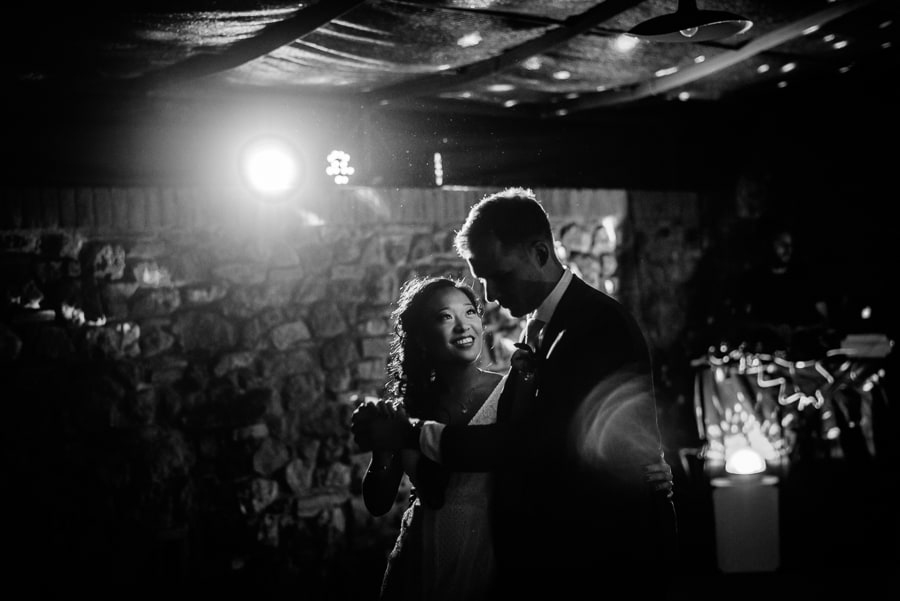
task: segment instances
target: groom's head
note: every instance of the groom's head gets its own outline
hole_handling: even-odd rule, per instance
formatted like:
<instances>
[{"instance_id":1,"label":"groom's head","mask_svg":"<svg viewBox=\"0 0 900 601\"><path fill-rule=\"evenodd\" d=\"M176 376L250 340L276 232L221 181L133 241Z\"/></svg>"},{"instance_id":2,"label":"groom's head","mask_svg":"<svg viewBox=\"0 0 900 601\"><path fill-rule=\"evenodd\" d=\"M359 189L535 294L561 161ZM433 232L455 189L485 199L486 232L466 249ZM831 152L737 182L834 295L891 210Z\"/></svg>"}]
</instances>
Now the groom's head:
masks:
<instances>
[{"instance_id":1,"label":"groom's head","mask_svg":"<svg viewBox=\"0 0 900 601\"><path fill-rule=\"evenodd\" d=\"M513 187L485 197L471 209L463 225L455 236L455 247L460 257L466 260L472 273L482 284L487 301L496 301L517 317L523 316L537 308L552 290L562 273L563 268L555 252L555 245L548 215L531 190Z\"/></svg>"}]
</instances>

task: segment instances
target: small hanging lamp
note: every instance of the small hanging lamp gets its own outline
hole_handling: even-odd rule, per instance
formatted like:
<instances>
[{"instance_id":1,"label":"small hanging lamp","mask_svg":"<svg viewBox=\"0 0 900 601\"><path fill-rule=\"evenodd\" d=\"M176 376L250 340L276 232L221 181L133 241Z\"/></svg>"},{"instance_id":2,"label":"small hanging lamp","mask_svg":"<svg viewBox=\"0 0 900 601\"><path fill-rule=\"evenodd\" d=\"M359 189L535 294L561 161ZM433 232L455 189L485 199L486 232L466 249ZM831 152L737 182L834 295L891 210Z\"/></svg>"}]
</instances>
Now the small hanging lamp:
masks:
<instances>
[{"instance_id":1,"label":"small hanging lamp","mask_svg":"<svg viewBox=\"0 0 900 601\"><path fill-rule=\"evenodd\" d=\"M696 0L679 0L676 12L648 19L632 28L628 33L633 36L655 41L670 42L695 42L715 40L743 33L752 27L752 21L732 13L724 11L698 9Z\"/></svg>"}]
</instances>

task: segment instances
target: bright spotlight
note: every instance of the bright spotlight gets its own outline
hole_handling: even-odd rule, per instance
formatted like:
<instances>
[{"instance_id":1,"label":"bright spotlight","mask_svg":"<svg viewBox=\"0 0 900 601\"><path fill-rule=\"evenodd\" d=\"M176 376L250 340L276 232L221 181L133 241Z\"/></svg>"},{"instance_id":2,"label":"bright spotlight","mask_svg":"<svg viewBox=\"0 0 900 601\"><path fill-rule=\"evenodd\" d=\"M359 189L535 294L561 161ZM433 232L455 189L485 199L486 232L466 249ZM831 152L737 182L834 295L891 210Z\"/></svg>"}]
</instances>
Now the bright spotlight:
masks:
<instances>
[{"instance_id":1,"label":"bright spotlight","mask_svg":"<svg viewBox=\"0 0 900 601\"><path fill-rule=\"evenodd\" d=\"M293 147L285 140L275 137L266 136L254 140L247 144L241 153L240 168L245 182L252 191L271 201L279 201L287 199L291 193L297 190L301 182L303 174L303 167L299 156Z\"/></svg>"},{"instance_id":2,"label":"bright spotlight","mask_svg":"<svg viewBox=\"0 0 900 601\"><path fill-rule=\"evenodd\" d=\"M748 447L736 450L726 461L725 468L727 473L742 475L756 474L765 471L766 467L766 463L762 456L756 451Z\"/></svg>"}]
</instances>

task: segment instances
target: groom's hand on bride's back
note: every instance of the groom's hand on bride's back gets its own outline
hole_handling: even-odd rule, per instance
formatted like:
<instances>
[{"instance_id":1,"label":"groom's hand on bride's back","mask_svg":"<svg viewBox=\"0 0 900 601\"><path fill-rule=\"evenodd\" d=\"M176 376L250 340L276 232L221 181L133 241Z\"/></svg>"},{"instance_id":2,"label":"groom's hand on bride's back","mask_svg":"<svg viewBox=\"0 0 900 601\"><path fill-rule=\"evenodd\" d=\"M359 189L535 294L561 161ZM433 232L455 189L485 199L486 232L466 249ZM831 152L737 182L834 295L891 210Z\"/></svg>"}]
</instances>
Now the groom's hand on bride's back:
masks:
<instances>
[{"instance_id":1,"label":"groom's hand on bride's back","mask_svg":"<svg viewBox=\"0 0 900 601\"><path fill-rule=\"evenodd\" d=\"M674 476L671 468L661 455L659 463L649 464L644 466L644 474L645 482L655 491L664 494L668 498L672 498L674 494Z\"/></svg>"}]
</instances>

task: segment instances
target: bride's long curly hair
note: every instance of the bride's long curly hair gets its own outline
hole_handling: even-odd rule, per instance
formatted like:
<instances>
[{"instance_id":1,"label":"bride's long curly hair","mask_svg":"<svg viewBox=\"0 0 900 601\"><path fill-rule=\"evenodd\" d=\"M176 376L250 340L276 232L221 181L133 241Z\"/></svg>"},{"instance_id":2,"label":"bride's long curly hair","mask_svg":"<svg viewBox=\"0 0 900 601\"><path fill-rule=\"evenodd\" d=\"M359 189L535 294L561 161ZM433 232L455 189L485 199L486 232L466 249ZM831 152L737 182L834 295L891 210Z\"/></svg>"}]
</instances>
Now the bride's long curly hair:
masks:
<instances>
[{"instance_id":1,"label":"bride's long curly hair","mask_svg":"<svg viewBox=\"0 0 900 601\"><path fill-rule=\"evenodd\" d=\"M402 285L397 305L391 316L394 325L387 368L388 380L386 386L387 398L402 405L410 416L421 417L426 408L426 392L433 379L434 367L432 360L420 343L422 331L428 321L424 309L428 301L440 290L454 288L466 294L481 316L483 309L473 289L462 280L447 277L425 276L413 276Z\"/></svg>"}]
</instances>

